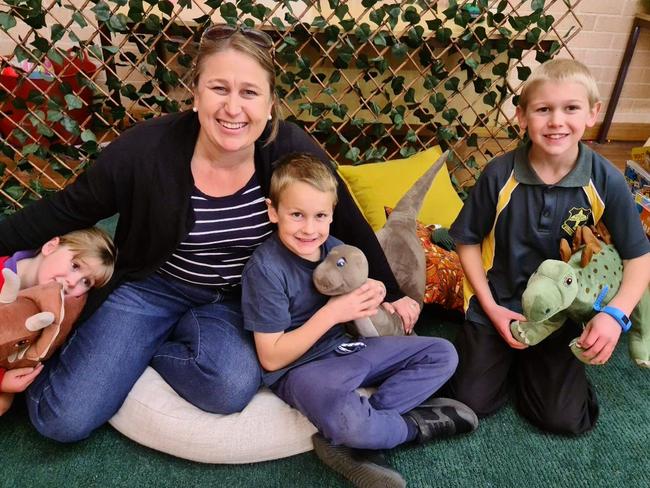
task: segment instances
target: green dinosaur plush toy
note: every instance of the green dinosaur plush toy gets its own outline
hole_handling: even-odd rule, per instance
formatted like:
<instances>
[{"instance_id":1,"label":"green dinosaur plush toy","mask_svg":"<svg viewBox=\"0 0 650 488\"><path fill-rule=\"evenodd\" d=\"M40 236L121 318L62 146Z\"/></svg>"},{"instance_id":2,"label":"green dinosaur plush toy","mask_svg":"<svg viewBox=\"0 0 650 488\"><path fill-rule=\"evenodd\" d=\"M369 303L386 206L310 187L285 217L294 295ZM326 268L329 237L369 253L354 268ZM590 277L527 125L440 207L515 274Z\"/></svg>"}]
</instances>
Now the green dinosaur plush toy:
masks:
<instances>
[{"instance_id":1,"label":"green dinosaur plush toy","mask_svg":"<svg viewBox=\"0 0 650 488\"><path fill-rule=\"evenodd\" d=\"M560 251L563 260L547 260L541 263L537 270L530 278L522 297L522 308L528 322L514 321L511 325L511 331L516 340L534 346L564 324L567 319L585 324L597 313L593 306L597 301L604 306L616 295L622 279L623 267L621 258L611 243L611 239L605 227L600 225L595 231L601 235L602 241L596 238L593 231L586 227L581 227L576 230L572 250L564 239ZM629 332L629 345L631 358L641 367L650 368L650 294L647 288L631 316L632 327ZM583 350L578 346L576 338L569 344L573 352L582 362L588 362L582 355Z\"/></svg>"}]
</instances>

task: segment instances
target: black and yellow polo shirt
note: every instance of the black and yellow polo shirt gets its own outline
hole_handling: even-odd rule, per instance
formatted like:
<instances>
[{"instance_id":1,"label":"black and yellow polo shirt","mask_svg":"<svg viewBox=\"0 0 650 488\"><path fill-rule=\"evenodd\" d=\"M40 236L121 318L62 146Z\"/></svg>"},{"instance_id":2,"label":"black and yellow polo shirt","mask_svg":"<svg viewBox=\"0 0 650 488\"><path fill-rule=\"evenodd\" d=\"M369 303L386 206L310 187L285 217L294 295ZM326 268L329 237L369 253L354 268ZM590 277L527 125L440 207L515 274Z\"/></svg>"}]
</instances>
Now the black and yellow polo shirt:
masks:
<instances>
[{"instance_id":1,"label":"black and yellow polo shirt","mask_svg":"<svg viewBox=\"0 0 650 488\"><path fill-rule=\"evenodd\" d=\"M570 242L577 226L594 224L602 219L612 236L615 246L623 259L631 259L650 252L650 244L642 229L635 204L621 172L608 161L580 142L578 160L573 170L556 184L548 185L541 181L528 163L529 144L496 158L487 165L449 232L456 242L462 244L481 244L483 266L493 295L498 304L521 313L521 297L529 277L545 259L559 259L560 239L564 237ZM491 323L480 307L469 282L465 281L465 306L467 319L484 324Z\"/></svg>"}]
</instances>

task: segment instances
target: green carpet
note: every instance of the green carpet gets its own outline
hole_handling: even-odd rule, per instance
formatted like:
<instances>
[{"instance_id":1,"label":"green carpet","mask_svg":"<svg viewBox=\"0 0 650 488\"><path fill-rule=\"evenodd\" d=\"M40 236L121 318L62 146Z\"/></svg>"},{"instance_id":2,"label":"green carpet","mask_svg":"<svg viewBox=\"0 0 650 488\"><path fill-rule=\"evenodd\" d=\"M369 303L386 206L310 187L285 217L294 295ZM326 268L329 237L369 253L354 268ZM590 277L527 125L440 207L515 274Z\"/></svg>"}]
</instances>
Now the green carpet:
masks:
<instances>
[{"instance_id":1,"label":"green carpet","mask_svg":"<svg viewBox=\"0 0 650 488\"><path fill-rule=\"evenodd\" d=\"M390 461L407 479L409 487L545 487L616 487L637 488L650 487L650 372L637 369L627 357L627 343L622 342L608 365L590 368L590 377L596 388L601 406L601 416L595 430L579 438L568 438L541 433L521 420L509 405L494 416L482 421L478 431L472 435L416 447L402 447L390 452ZM0 418L0 450L2 454L1 487L94 487L127 486L150 487L206 486L229 487L331 487L348 486L346 482L323 467L311 452L281 460L251 465L205 465L174 458L137 445L108 426L102 428L86 441L71 445L63 445L41 438L29 424L24 405L20 402L5 416ZM417 326L420 333L452 337L456 324Z\"/></svg>"}]
</instances>

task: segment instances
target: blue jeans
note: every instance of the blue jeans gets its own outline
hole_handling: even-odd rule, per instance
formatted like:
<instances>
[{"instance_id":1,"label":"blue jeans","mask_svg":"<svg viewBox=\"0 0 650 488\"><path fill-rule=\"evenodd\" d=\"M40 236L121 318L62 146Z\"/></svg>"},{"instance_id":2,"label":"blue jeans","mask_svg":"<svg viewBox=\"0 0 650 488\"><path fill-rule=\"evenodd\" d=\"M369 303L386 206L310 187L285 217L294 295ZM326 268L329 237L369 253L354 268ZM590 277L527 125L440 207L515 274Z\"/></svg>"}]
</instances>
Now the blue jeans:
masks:
<instances>
[{"instance_id":1,"label":"blue jeans","mask_svg":"<svg viewBox=\"0 0 650 488\"><path fill-rule=\"evenodd\" d=\"M203 410L223 414L241 411L260 387L261 374L251 336L243 328L239 296L227 297L219 293L155 274L143 280L124 284L116 289L88 320L78 326L64 347L46 365L44 370L27 391L27 403L31 420L38 431L45 436L63 442L82 440L111 418L120 407L134 384L148 365L152 365L179 395Z\"/></svg>"}]
</instances>

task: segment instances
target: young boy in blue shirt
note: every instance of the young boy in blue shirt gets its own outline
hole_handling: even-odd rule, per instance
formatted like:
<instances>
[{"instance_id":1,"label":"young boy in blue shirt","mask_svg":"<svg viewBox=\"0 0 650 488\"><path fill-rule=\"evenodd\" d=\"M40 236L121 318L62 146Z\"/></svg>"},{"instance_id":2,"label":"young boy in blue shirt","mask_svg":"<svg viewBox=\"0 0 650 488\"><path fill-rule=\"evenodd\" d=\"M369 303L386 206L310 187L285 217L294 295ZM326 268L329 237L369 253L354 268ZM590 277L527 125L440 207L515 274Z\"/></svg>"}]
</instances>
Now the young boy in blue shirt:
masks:
<instances>
[{"instance_id":1,"label":"young boy in blue shirt","mask_svg":"<svg viewBox=\"0 0 650 488\"><path fill-rule=\"evenodd\" d=\"M493 413L505 403L510 385L514 382L515 404L520 414L542 430L565 434L580 434L594 427L599 411L595 393L586 376L584 364L575 358L567 344L576 336L592 364L603 364L609 359L622 331L616 319L604 312L598 313L582 330L579 324L569 322L538 345L527 347L513 339L509 325L512 320L526 320L521 314L521 297L530 276L544 259L559 259L560 238L570 241L577 226L604 222L624 263L623 281L618 292L609 305L629 315L638 302L650 279L650 246L641 226L635 206L622 174L608 161L580 142L586 127L594 126L601 106L595 81L585 65L570 59L554 59L543 64L533 72L522 88L516 113L520 126L527 131L530 143L493 160L487 165L450 231L457 244L457 249L466 277L465 297L466 319L457 339L459 366L449 385L453 395L473 408L481 418Z\"/></svg>"},{"instance_id":2,"label":"young boy in blue shirt","mask_svg":"<svg viewBox=\"0 0 650 488\"><path fill-rule=\"evenodd\" d=\"M317 293L312 282L312 272L331 249L342 243L328 234L337 197L337 183L332 169L313 156L297 154L282 160L274 170L267 204L270 220L277 225L277 232L257 249L245 267L242 278L242 305L245 327L253 332L258 357L265 371L264 382L282 399L305 415L322 433L314 438L315 451L324 462L359 486L404 486L404 478L386 466L380 456L368 451L390 448L409 441L425 442L435 438L468 432L477 428L477 419L473 412L460 402L441 398L426 400L452 376L457 362L456 351L445 339L426 337L385 337L363 338L352 345L341 324L376 313L377 302L372 289L367 284L352 292L332 298ZM370 398L361 397L355 389L367 386L378 387Z\"/></svg>"}]
</instances>

